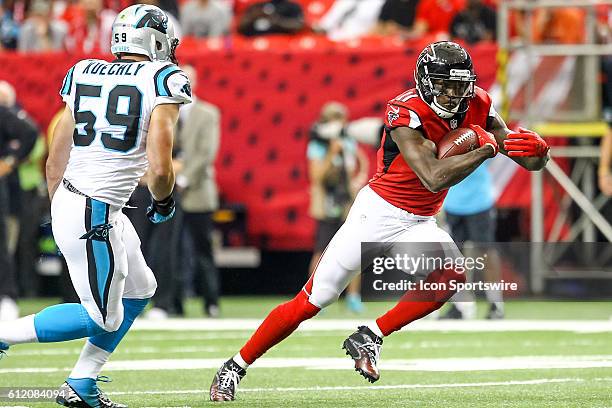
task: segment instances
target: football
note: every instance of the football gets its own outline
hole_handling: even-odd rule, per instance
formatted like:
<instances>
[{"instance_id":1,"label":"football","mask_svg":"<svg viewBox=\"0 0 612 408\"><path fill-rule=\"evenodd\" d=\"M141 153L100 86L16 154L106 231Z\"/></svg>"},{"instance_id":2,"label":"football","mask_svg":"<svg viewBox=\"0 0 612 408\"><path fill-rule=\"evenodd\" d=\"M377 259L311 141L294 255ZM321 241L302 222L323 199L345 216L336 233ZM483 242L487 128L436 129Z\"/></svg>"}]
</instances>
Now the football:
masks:
<instances>
[{"instance_id":1,"label":"football","mask_svg":"<svg viewBox=\"0 0 612 408\"><path fill-rule=\"evenodd\" d=\"M475 149L479 146L478 137L474 130L467 128L459 128L450 131L442 138L438 144L438 158L441 159L467 153Z\"/></svg>"}]
</instances>

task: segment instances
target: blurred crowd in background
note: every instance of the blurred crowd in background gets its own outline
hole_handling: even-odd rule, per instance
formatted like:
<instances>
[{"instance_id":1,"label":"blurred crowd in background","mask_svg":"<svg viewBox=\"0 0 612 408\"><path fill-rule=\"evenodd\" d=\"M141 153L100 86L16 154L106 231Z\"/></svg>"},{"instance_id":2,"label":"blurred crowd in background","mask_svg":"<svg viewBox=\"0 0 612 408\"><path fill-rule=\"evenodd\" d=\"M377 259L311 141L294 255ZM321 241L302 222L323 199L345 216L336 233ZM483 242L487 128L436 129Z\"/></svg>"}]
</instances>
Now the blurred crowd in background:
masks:
<instances>
[{"instance_id":1,"label":"blurred crowd in background","mask_svg":"<svg viewBox=\"0 0 612 408\"><path fill-rule=\"evenodd\" d=\"M146 0L141 3L157 5L169 13L179 38L250 36L277 34L299 35L314 34L327 37L333 41L349 41L364 37L393 37L404 39L430 37L434 39L450 37L471 43L496 40L496 8L499 0L240 0ZM90 53L105 52L108 46L112 22L118 11L131 4L130 0L1 0L0 5L0 49L39 52L58 50ZM584 9L567 7L558 9L538 10L532 17L532 36L537 41L552 41L562 43L582 42L584 34L582 29L585 16ZM510 16L511 34L517 36L523 34L527 25L523 14L516 12ZM603 6L598 12L604 18L607 7Z\"/></svg>"}]
</instances>

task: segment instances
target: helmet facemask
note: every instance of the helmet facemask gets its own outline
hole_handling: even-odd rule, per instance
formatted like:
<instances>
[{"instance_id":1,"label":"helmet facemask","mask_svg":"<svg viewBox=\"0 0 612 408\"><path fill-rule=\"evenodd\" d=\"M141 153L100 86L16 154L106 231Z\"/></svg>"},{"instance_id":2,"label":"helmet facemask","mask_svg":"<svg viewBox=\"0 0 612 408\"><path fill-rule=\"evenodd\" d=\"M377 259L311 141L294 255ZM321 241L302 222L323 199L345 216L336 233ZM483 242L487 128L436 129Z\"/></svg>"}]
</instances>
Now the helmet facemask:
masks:
<instances>
[{"instance_id":1,"label":"helmet facemask","mask_svg":"<svg viewBox=\"0 0 612 408\"><path fill-rule=\"evenodd\" d=\"M427 77L433 98L432 103L438 108L452 115L465 113L468 108L470 99L474 97L474 90L475 80L470 77L463 79L436 78L436 75Z\"/></svg>"},{"instance_id":2,"label":"helmet facemask","mask_svg":"<svg viewBox=\"0 0 612 408\"><path fill-rule=\"evenodd\" d=\"M449 42L439 42L431 44L423 50L418 59L415 71L415 80L419 95L423 101L427 103L438 116L448 119L458 114L463 114L468 110L469 102L475 95L475 84L476 78L470 56L462 47L457 44Z\"/></svg>"}]
</instances>

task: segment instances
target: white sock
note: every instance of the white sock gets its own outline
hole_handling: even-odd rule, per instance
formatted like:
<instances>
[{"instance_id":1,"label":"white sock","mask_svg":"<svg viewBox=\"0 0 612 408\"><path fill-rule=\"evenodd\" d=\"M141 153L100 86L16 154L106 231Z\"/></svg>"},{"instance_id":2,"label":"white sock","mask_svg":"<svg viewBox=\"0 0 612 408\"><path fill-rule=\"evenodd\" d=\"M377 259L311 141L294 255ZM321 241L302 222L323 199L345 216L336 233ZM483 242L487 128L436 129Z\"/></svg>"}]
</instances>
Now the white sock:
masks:
<instances>
[{"instance_id":1,"label":"white sock","mask_svg":"<svg viewBox=\"0 0 612 408\"><path fill-rule=\"evenodd\" d=\"M233 358L234 362L235 362L241 367L246 370L249 366L249 364L247 364L241 356L240 353L237 353Z\"/></svg>"},{"instance_id":2,"label":"white sock","mask_svg":"<svg viewBox=\"0 0 612 408\"><path fill-rule=\"evenodd\" d=\"M6 321L0 322L0 341L9 345L28 343L36 343L38 340L34 324L34 315L30 315L13 321Z\"/></svg>"},{"instance_id":3,"label":"white sock","mask_svg":"<svg viewBox=\"0 0 612 408\"><path fill-rule=\"evenodd\" d=\"M384 336L381 330L377 324L375 320L374 322L367 326L372 332L381 338L385 337Z\"/></svg>"},{"instance_id":4,"label":"white sock","mask_svg":"<svg viewBox=\"0 0 612 408\"><path fill-rule=\"evenodd\" d=\"M100 373L104 365L109 359L111 353L108 352L94 345L87 341L83 348L79 358L69 377L72 378L91 378L96 379Z\"/></svg>"}]
</instances>

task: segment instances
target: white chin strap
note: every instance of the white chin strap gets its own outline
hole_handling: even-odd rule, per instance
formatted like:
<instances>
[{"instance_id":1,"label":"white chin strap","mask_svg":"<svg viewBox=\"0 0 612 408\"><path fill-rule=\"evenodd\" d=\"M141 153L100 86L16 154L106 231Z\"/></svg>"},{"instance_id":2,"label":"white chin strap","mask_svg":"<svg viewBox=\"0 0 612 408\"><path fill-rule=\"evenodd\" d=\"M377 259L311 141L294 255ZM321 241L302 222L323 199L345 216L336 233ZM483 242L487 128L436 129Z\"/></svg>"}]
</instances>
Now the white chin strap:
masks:
<instances>
[{"instance_id":1,"label":"white chin strap","mask_svg":"<svg viewBox=\"0 0 612 408\"><path fill-rule=\"evenodd\" d=\"M449 119L453 117L459 109L459 105L452 111L448 111L437 102L437 97L434 95L432 104L428 104L440 118ZM420 90L417 86L417 91L421 99L425 102L425 99ZM416 75L415 78L416 81Z\"/></svg>"},{"instance_id":2,"label":"white chin strap","mask_svg":"<svg viewBox=\"0 0 612 408\"><path fill-rule=\"evenodd\" d=\"M450 111L439 104L437 100L437 96L434 96L432 105L431 106L437 115L443 118L447 119L451 118L456 114L459 109L460 104L459 104L454 108Z\"/></svg>"}]
</instances>

